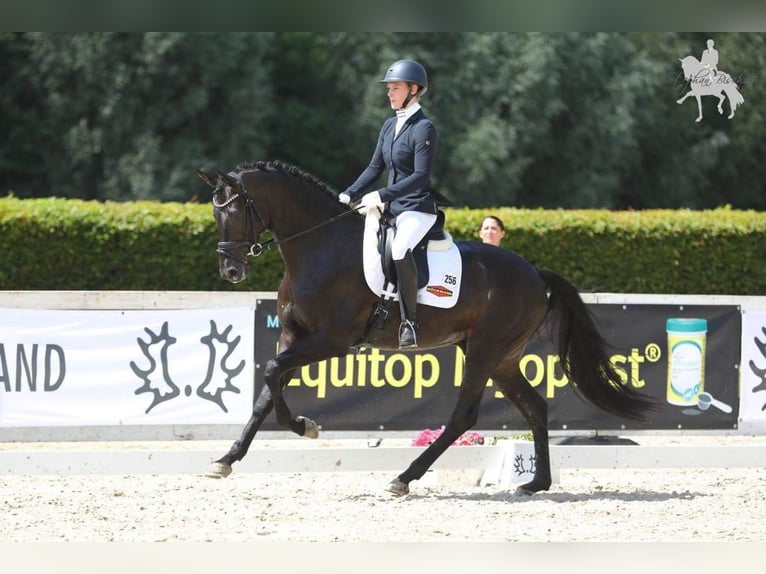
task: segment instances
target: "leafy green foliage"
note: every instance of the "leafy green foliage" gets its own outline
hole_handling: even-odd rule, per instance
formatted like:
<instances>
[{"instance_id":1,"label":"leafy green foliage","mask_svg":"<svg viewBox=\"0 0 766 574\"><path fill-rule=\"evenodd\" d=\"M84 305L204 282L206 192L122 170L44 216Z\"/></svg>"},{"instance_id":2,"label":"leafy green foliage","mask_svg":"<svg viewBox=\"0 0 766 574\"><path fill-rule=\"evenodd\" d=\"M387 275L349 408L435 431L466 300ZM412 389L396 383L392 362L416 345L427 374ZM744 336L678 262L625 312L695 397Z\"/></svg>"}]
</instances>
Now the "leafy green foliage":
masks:
<instances>
[{"instance_id":1,"label":"leafy green foliage","mask_svg":"<svg viewBox=\"0 0 766 574\"><path fill-rule=\"evenodd\" d=\"M697 123L694 97L679 106L675 101L688 90L678 59L690 54L699 57L710 34L689 33L282 33L0 33L0 195L12 191L17 197L67 197L83 199L189 201L205 190L193 175L196 168L229 170L243 161L281 159L296 164L342 191L365 168L372 154L381 123L392 114L381 79L388 65L401 57L420 60L429 71L430 87L421 104L438 128L438 150L432 183L459 206L484 207L647 209L668 208L709 209L726 205L741 209L766 209L762 182L766 180L766 133L761 102L766 101L766 83L759 77L766 64L766 33L714 33L721 68L734 76L745 101L731 120L717 112L715 97L702 97L704 120Z\"/></svg>"},{"instance_id":2,"label":"leafy green foliage","mask_svg":"<svg viewBox=\"0 0 766 574\"><path fill-rule=\"evenodd\" d=\"M250 278L235 287L218 277L217 232L209 204L166 202L106 202L53 198L26 200L8 197L0 199L0 289L5 290L277 290L284 266L276 249L250 261ZM725 208L707 211L673 210L621 211L595 210L556 210L501 208L491 211L502 218L508 231L502 245L519 253L538 266L550 268L566 276L585 291L649 293L762 295L766 286L766 213ZM447 226L455 240L478 240L477 233L485 211L457 208L447 210Z\"/></svg>"},{"instance_id":3,"label":"leafy green foliage","mask_svg":"<svg viewBox=\"0 0 766 574\"><path fill-rule=\"evenodd\" d=\"M198 191L195 169L224 165L229 169L247 157L264 154L268 138L261 126L274 113L268 66L265 62L271 39L269 34L107 33L26 33L0 37L0 51L11 49L16 57L9 75L6 115L23 120L20 125L11 121L0 143L0 171L4 187L21 197L53 195L89 199L129 200L133 199L190 200ZM35 151L26 162L13 152L21 145Z\"/></svg>"}]
</instances>

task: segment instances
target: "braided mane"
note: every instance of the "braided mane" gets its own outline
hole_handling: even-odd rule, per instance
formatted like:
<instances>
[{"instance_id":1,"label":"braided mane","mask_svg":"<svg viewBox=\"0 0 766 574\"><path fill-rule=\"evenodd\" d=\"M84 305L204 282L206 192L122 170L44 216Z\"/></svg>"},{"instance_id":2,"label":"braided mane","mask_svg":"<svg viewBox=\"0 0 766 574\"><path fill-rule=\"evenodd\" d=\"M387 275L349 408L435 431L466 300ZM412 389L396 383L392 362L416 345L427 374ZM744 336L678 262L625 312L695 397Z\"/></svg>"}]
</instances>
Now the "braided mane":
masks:
<instances>
[{"instance_id":1,"label":"braided mane","mask_svg":"<svg viewBox=\"0 0 766 574\"><path fill-rule=\"evenodd\" d=\"M280 173L288 177L300 179L310 184L332 198L337 200L337 194L330 186L313 175L293 165L277 160L272 161L266 161L244 162L235 167L238 174L244 171L266 171Z\"/></svg>"}]
</instances>

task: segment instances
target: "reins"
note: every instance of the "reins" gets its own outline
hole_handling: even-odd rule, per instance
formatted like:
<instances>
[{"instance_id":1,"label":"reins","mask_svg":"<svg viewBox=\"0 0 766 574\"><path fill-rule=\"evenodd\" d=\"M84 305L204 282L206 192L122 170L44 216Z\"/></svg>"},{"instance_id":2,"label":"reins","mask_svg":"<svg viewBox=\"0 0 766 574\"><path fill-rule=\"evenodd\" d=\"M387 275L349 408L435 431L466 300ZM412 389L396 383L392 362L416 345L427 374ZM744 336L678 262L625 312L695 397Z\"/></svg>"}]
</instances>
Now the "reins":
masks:
<instances>
[{"instance_id":1,"label":"reins","mask_svg":"<svg viewBox=\"0 0 766 574\"><path fill-rule=\"evenodd\" d=\"M263 243L250 240L224 241L218 243L217 252L245 264L230 252L229 249L245 246L250 247L245 257L259 257L264 251L283 244L321 228L354 213L358 212L362 205L358 205L349 210L311 227L277 241L273 237ZM247 211L247 225L249 234L253 228L255 219L259 220L264 231L267 229L265 222L256 208L252 199L245 190L240 179L240 187L237 193L233 195L227 200L218 205L213 198L213 205L217 208L223 208L229 205L238 197L243 197Z\"/></svg>"},{"instance_id":2,"label":"reins","mask_svg":"<svg viewBox=\"0 0 766 574\"><path fill-rule=\"evenodd\" d=\"M281 245L291 240L304 235L321 228L358 211L363 206L359 205L329 219L309 228L296 233L280 240L276 241L272 238L263 243L258 243L253 246L259 248L258 252L251 255L254 256L261 255L264 249L269 249L273 247Z\"/></svg>"}]
</instances>

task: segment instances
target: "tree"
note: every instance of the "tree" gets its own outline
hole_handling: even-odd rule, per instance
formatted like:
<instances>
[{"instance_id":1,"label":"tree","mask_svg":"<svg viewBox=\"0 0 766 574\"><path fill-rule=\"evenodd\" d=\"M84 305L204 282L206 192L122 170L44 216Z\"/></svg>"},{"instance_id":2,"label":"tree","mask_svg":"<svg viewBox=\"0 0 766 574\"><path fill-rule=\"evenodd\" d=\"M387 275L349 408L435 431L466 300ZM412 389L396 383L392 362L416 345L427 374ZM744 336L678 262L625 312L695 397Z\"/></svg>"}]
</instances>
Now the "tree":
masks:
<instances>
[{"instance_id":1,"label":"tree","mask_svg":"<svg viewBox=\"0 0 766 574\"><path fill-rule=\"evenodd\" d=\"M268 34L145 33L141 34L82 33L64 34L28 33L13 38L25 46L18 51L23 63L17 76L27 81L16 93L18 99L31 92L35 96L29 104L14 101L13 113L35 114L33 141L40 157L38 165L31 165L10 184L19 196L56 195L85 198L186 200L197 194L194 169L216 165L228 169L266 147L269 135L261 126L273 110L268 69L264 62L272 36ZM18 143L5 141L4 149Z\"/></svg>"},{"instance_id":2,"label":"tree","mask_svg":"<svg viewBox=\"0 0 766 574\"><path fill-rule=\"evenodd\" d=\"M381 80L388 65L401 58L415 58L427 68L431 85L421 104L438 127L438 148L432 184L459 205L478 207L510 205L527 207L704 208L725 204L745 208L766 209L764 153L766 145L760 101L766 100L766 84L757 80L766 62L766 35L759 33L712 34L720 54L720 68L736 76L745 100L732 120L718 114L713 97L703 98L704 121L697 123L693 100L679 106L676 101L687 87L677 59L689 54L699 57L709 33L358 33L272 33L216 34L180 33L0 33L0 72L5 80L0 98L0 188L23 197L53 195L84 198L186 200L203 191L193 173L198 168L229 170L246 160L279 159L296 164L340 190L352 182L370 160L382 121L391 115Z\"/></svg>"}]
</instances>

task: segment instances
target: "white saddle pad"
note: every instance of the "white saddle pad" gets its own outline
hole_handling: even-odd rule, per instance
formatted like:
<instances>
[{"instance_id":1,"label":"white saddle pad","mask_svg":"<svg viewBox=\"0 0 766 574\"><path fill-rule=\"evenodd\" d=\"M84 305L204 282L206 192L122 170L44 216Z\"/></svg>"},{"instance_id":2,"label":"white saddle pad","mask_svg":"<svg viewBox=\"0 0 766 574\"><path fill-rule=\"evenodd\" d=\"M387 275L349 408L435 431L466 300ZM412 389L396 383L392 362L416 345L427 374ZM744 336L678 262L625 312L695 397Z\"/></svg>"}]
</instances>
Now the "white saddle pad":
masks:
<instances>
[{"instance_id":1,"label":"white saddle pad","mask_svg":"<svg viewBox=\"0 0 766 574\"><path fill-rule=\"evenodd\" d=\"M427 253L429 269L429 280L426 286L418 290L417 303L442 308L451 308L456 304L460 291L462 272L462 260L458 249L449 234L445 231L447 239L429 242ZM380 224L380 212L376 209L369 209L366 218L363 245L364 275L368 286L375 295L380 296L385 292L388 297L398 301L398 294L392 291L395 286L387 285L381 265L377 235Z\"/></svg>"}]
</instances>

